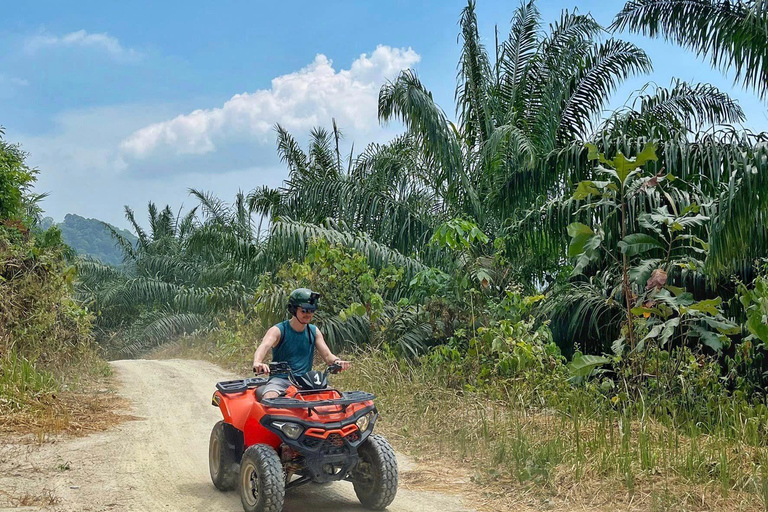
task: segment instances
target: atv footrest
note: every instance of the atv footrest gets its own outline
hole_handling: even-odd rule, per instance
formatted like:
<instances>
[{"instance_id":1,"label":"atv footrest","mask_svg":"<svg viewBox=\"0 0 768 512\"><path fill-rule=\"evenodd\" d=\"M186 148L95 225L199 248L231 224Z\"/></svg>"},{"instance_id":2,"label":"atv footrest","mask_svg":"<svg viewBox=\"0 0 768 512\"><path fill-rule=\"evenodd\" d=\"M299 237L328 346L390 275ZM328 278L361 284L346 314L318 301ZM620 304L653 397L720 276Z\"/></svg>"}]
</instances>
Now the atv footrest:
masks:
<instances>
[{"instance_id":1,"label":"atv footrest","mask_svg":"<svg viewBox=\"0 0 768 512\"><path fill-rule=\"evenodd\" d=\"M248 379L243 379L228 381L224 381L216 383L216 387L221 393L228 394L240 393L245 391L250 388L258 387L268 382L268 378L246 378Z\"/></svg>"},{"instance_id":2,"label":"atv footrest","mask_svg":"<svg viewBox=\"0 0 768 512\"><path fill-rule=\"evenodd\" d=\"M261 403L268 407L284 409L314 409L318 407L331 406L347 406L352 404L375 400L376 396L370 393L361 391L351 391L349 392L342 392L340 398L319 400L304 400L288 397L280 397L268 399L262 399Z\"/></svg>"}]
</instances>

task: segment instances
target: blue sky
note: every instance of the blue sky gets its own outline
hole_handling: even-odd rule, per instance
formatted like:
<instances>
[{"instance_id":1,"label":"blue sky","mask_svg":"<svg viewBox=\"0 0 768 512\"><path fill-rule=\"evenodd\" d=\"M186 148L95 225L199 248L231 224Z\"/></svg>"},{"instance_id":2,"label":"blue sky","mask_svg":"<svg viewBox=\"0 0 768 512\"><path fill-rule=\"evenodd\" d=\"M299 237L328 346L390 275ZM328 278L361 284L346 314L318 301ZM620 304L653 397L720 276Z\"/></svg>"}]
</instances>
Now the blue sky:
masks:
<instances>
[{"instance_id":1,"label":"blue sky","mask_svg":"<svg viewBox=\"0 0 768 512\"><path fill-rule=\"evenodd\" d=\"M186 192L190 187L209 190L228 200L240 189L247 191L262 184L277 186L287 175L276 156L272 126L279 121L304 141L311 125L329 125L334 116L346 134L345 145L360 148L369 142L387 140L400 129L396 126L380 127L376 120L375 100L379 85L405 67L414 67L441 106L452 116L457 56L457 21L464 1L394 2L267 2L31 1L4 5L0 28L0 120L8 140L21 143L30 154L29 162L40 169L39 190L51 193L42 206L58 221L68 212L99 218L124 227L123 205L130 205L143 219L148 200L177 207L195 205ZM748 116L746 127L755 130L768 129L765 105L731 80L680 48L659 41L621 34L645 49L654 63L654 74L631 79L615 93L610 107L622 106L629 94L650 80L667 86L672 77L713 84L737 97ZM606 26L623 4L620 0L584 1L539 0L538 5L547 24L558 19L561 9L578 7ZM480 30L487 46L492 48L495 23L503 37L517 2L478 0Z\"/></svg>"}]
</instances>

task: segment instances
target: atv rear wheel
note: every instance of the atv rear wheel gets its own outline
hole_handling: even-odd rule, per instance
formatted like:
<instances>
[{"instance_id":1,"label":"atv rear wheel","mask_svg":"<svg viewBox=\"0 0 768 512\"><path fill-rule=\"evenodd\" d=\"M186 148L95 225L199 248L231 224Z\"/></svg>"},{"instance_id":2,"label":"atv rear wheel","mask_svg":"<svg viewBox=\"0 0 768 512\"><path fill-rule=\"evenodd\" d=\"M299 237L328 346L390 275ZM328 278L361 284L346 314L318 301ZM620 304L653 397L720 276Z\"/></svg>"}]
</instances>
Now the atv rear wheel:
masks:
<instances>
[{"instance_id":1,"label":"atv rear wheel","mask_svg":"<svg viewBox=\"0 0 768 512\"><path fill-rule=\"evenodd\" d=\"M209 467L211 478L215 487L222 491L226 491L235 489L237 485L238 469L238 446L237 439L240 434L233 426L220 420L214 427L211 433L209 445Z\"/></svg>"},{"instance_id":2,"label":"atv rear wheel","mask_svg":"<svg viewBox=\"0 0 768 512\"><path fill-rule=\"evenodd\" d=\"M285 493L285 479L281 462L276 452L272 447L262 444L257 444L249 447L244 453L241 461L239 482L240 486L241 501L245 512L278 512L282 511Z\"/></svg>"},{"instance_id":3,"label":"atv rear wheel","mask_svg":"<svg viewBox=\"0 0 768 512\"><path fill-rule=\"evenodd\" d=\"M398 472L397 463L394 451L385 438L373 433L358 449L359 462L353 470L351 475L356 495L363 506L370 509L379 510L386 508L394 499L397 491L398 483Z\"/></svg>"}]
</instances>

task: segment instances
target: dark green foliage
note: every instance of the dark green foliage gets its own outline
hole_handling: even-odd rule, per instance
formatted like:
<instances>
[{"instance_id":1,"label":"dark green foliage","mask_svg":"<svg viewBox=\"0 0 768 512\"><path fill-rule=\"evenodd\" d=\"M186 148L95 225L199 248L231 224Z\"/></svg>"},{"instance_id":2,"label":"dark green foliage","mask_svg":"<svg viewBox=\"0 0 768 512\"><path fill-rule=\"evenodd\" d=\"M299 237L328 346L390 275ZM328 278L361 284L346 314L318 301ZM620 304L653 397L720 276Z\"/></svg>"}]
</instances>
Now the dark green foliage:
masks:
<instances>
[{"instance_id":1,"label":"dark green foliage","mask_svg":"<svg viewBox=\"0 0 768 512\"><path fill-rule=\"evenodd\" d=\"M37 179L38 171L25 164L26 154L18 144L13 144L3 140L4 131L0 126L0 219L7 220L22 220L30 224L37 219L41 211L36 203L46 195L32 194L32 188Z\"/></svg>"},{"instance_id":2,"label":"dark green foliage","mask_svg":"<svg viewBox=\"0 0 768 512\"><path fill-rule=\"evenodd\" d=\"M287 297L291 290L300 287L305 287L321 293L320 306L314 321L319 326L332 350L340 350L363 345L378 337L378 333L388 322L393 306L403 289L403 270L390 265L379 268L372 268L363 254L320 238L309 241L306 255L301 263L288 260L274 275L264 274L260 285L255 291L255 311L265 329L286 317ZM421 347L412 345L404 338L389 340L393 344L404 344L404 351L414 353Z\"/></svg>"}]
</instances>

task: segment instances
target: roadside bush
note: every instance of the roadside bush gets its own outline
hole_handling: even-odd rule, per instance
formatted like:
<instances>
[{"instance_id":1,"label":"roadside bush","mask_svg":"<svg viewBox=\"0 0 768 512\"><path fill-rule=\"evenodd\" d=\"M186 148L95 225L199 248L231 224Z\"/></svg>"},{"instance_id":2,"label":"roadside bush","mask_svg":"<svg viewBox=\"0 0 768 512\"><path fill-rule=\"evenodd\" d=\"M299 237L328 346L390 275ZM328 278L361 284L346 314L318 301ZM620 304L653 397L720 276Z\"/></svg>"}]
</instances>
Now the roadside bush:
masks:
<instances>
[{"instance_id":1,"label":"roadside bush","mask_svg":"<svg viewBox=\"0 0 768 512\"><path fill-rule=\"evenodd\" d=\"M104 371L103 364L97 360L91 336L91 315L70 298L74 269L66 264L63 254L65 250L56 232L42 233L37 241L29 232L7 227L0 232L0 405L2 409L19 408L41 393L54 391L62 381L78 377L89 371Z\"/></svg>"},{"instance_id":2,"label":"roadside bush","mask_svg":"<svg viewBox=\"0 0 768 512\"><path fill-rule=\"evenodd\" d=\"M534 406L544 406L554 394L568 389L565 361L553 339L547 324L536 321L530 313L532 307L541 297L523 297L518 291L508 291L502 301L489 301L488 308L494 318L484 325L471 329L458 329L446 344L434 348L422 361L425 366L452 387L473 391L480 391L492 397L505 398L512 396L524 396Z\"/></svg>"}]
</instances>

